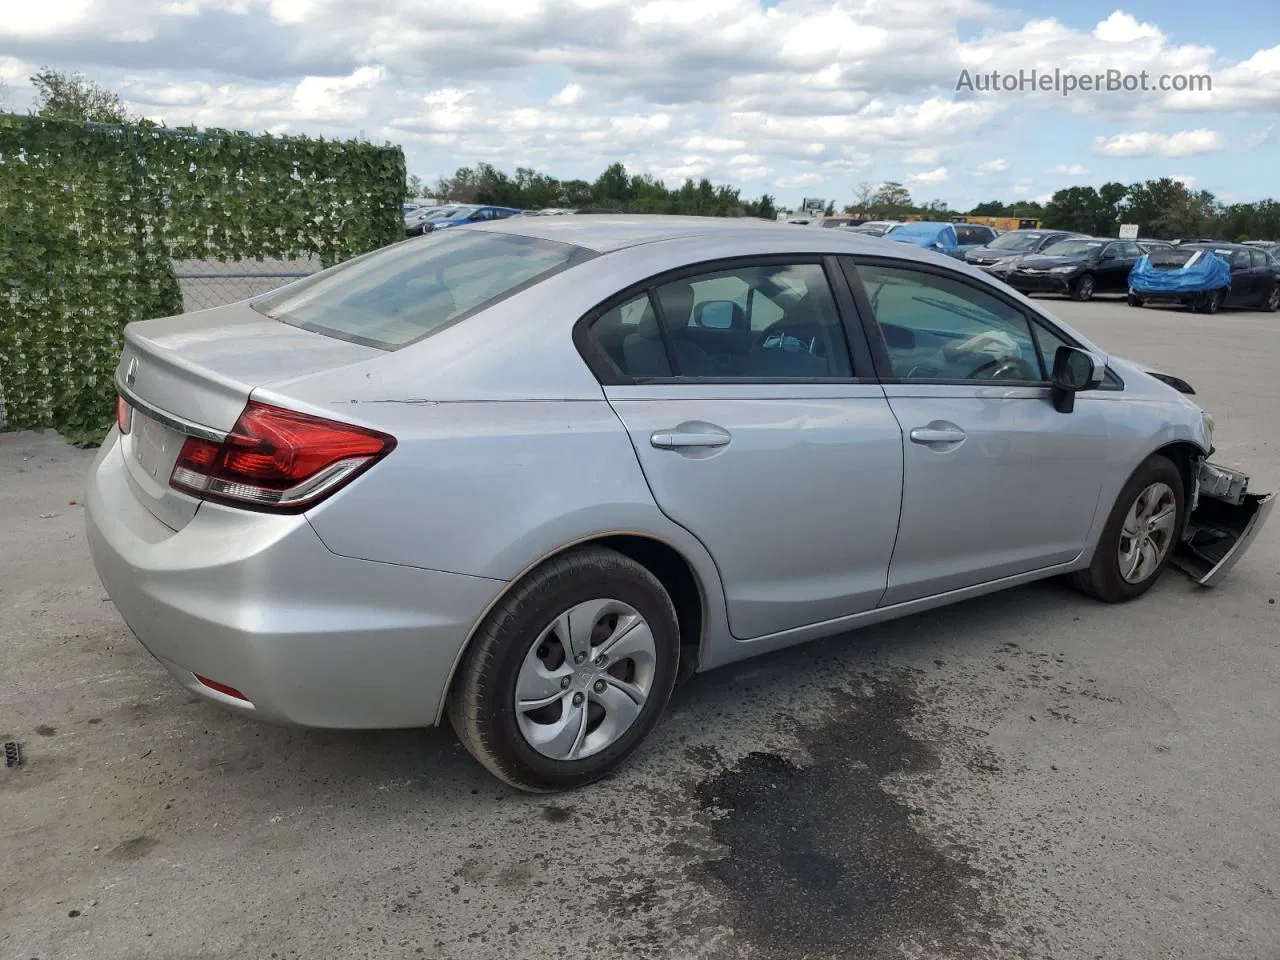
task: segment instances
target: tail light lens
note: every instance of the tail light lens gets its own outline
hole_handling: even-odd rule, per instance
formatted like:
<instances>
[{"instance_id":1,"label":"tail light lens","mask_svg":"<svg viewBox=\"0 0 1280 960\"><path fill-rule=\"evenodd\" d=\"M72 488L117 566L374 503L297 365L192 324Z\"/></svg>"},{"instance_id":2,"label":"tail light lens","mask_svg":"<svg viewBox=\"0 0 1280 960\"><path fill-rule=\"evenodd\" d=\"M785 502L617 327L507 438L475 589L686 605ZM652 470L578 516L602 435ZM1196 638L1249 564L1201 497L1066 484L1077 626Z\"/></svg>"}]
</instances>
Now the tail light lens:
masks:
<instances>
[{"instance_id":1,"label":"tail light lens","mask_svg":"<svg viewBox=\"0 0 1280 960\"><path fill-rule=\"evenodd\" d=\"M272 512L296 512L312 506L336 491L395 449L395 438L373 430L251 401L221 444L196 437L187 437L176 461L170 480L171 487L207 500Z\"/></svg>"},{"instance_id":2,"label":"tail light lens","mask_svg":"<svg viewBox=\"0 0 1280 960\"><path fill-rule=\"evenodd\" d=\"M132 414L132 409L126 400L122 396L117 396L117 424L119 431L122 435L130 433Z\"/></svg>"}]
</instances>

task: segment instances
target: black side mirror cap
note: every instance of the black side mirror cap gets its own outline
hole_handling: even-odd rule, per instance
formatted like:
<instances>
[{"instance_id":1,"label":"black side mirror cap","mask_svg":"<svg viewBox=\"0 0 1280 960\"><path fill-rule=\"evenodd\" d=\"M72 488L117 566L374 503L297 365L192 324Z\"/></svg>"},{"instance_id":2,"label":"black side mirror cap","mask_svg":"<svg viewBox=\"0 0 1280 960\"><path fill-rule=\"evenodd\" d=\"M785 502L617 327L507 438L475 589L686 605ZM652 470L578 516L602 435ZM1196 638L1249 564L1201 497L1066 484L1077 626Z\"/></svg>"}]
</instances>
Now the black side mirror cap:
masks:
<instances>
[{"instance_id":1,"label":"black side mirror cap","mask_svg":"<svg viewBox=\"0 0 1280 960\"><path fill-rule=\"evenodd\" d=\"M1055 410L1061 413L1073 413L1076 393L1100 387L1105 375L1105 366L1102 361L1082 349L1063 345L1057 349L1054 359L1051 381L1051 397Z\"/></svg>"}]
</instances>

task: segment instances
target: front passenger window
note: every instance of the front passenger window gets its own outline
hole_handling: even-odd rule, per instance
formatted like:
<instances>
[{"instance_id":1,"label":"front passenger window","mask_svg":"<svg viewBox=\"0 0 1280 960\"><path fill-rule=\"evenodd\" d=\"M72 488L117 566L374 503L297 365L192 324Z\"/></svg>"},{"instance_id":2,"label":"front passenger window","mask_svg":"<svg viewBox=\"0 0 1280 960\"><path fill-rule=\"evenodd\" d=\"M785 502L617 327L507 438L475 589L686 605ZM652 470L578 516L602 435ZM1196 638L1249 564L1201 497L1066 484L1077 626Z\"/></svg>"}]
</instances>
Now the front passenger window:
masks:
<instances>
[{"instance_id":1,"label":"front passenger window","mask_svg":"<svg viewBox=\"0 0 1280 960\"><path fill-rule=\"evenodd\" d=\"M1044 382L1045 376L1024 314L977 288L941 275L910 269L864 264L857 267L884 339L894 378L908 380Z\"/></svg>"}]
</instances>

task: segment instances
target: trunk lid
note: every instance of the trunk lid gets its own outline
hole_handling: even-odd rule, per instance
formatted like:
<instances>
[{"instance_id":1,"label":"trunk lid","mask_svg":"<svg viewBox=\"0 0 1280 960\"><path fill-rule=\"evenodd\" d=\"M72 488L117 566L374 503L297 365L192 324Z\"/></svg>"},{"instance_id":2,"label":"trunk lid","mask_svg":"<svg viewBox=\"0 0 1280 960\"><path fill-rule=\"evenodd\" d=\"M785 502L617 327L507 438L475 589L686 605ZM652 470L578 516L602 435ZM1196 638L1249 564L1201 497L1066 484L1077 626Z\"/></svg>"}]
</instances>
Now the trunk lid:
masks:
<instances>
[{"instance_id":1,"label":"trunk lid","mask_svg":"<svg viewBox=\"0 0 1280 960\"><path fill-rule=\"evenodd\" d=\"M130 324L125 330L125 343L116 372L116 387L132 406L132 426L121 442L132 490L152 514L172 529L180 529L194 516L200 501L169 488L169 476L187 435L218 439L232 428L255 388L360 362L385 354L382 350L309 332L271 319L253 310L246 302L199 312Z\"/></svg>"}]
</instances>

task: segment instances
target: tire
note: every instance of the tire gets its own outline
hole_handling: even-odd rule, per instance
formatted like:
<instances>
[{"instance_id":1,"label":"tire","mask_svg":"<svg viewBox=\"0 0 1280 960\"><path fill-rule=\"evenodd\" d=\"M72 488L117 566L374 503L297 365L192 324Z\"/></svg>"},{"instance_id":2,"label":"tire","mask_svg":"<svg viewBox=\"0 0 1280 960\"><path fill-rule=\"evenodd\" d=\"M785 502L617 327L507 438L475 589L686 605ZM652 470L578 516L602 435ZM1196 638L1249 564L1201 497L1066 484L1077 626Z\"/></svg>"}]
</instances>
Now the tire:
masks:
<instances>
[{"instance_id":1,"label":"tire","mask_svg":"<svg viewBox=\"0 0 1280 960\"><path fill-rule=\"evenodd\" d=\"M450 692L448 708L451 724L465 748L495 776L519 790L542 793L576 788L607 776L621 765L657 723L671 695L679 666L680 636L674 605L658 579L642 565L608 548L583 547L549 561L521 582L487 614L462 660ZM596 652L624 635L634 647L644 638L634 630L647 624L653 642L651 661L647 650L597 667ZM582 666L574 666L558 635L576 609L591 624L586 633L571 632L582 643ZM531 697L555 701L535 710L517 710L516 695L520 682ZM648 691L633 719L622 722L634 709L635 700L621 690L639 691L648 680ZM624 629L634 613L644 621L633 630ZM626 710L608 711L605 704L630 703ZM534 736L547 738L542 749L534 745ZM598 629L614 632L597 636Z\"/></svg>"},{"instance_id":2,"label":"tire","mask_svg":"<svg viewBox=\"0 0 1280 960\"><path fill-rule=\"evenodd\" d=\"M1133 600L1145 593L1159 578L1173 556L1185 519L1185 496L1181 473L1171 461L1161 455L1154 455L1142 463L1125 484L1108 518L1089 567L1070 575L1070 581L1077 589L1104 602L1115 603ZM1153 490L1158 492L1162 487L1168 490L1174 508L1173 523L1167 532L1167 543L1162 538L1163 551L1150 570L1143 571L1140 564L1127 580L1123 566L1124 557L1133 555L1134 539L1124 530L1131 511L1139 507L1139 496L1147 496L1150 504ZM1161 497L1156 503L1168 503Z\"/></svg>"},{"instance_id":3,"label":"tire","mask_svg":"<svg viewBox=\"0 0 1280 960\"><path fill-rule=\"evenodd\" d=\"M1215 314L1219 312L1226 297L1225 290L1220 288L1211 292L1198 303L1197 312L1208 314Z\"/></svg>"},{"instance_id":4,"label":"tire","mask_svg":"<svg viewBox=\"0 0 1280 960\"><path fill-rule=\"evenodd\" d=\"M1075 300L1083 302L1092 299L1095 291L1096 281L1092 274L1086 273L1077 280L1072 289L1071 293L1071 297Z\"/></svg>"},{"instance_id":5,"label":"tire","mask_svg":"<svg viewBox=\"0 0 1280 960\"><path fill-rule=\"evenodd\" d=\"M1131 307L1141 307L1145 304L1142 298L1131 292L1126 297L1126 304Z\"/></svg>"},{"instance_id":6,"label":"tire","mask_svg":"<svg viewBox=\"0 0 1280 960\"><path fill-rule=\"evenodd\" d=\"M1267 312L1275 312L1280 311L1280 281L1276 281L1272 286L1267 296L1262 303L1262 309Z\"/></svg>"}]
</instances>

